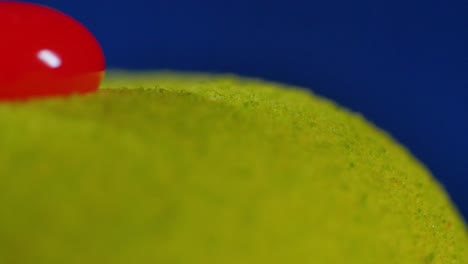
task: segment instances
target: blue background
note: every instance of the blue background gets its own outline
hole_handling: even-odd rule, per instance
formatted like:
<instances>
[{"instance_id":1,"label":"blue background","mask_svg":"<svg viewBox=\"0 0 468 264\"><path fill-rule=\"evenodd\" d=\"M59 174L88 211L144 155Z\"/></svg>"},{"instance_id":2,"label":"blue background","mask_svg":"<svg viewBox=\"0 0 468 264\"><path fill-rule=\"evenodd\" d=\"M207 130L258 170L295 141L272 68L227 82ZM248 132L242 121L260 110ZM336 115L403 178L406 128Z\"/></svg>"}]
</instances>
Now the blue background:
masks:
<instances>
[{"instance_id":1,"label":"blue background","mask_svg":"<svg viewBox=\"0 0 468 264\"><path fill-rule=\"evenodd\" d=\"M468 165L468 2L464 0L428 0L424 1L390 0L313 0L307 1L287 0L186 0L134 1L110 0L52 1L36 1L66 12L82 22L94 33L103 45L109 67L137 69L168 69L219 72L230 72L310 87L317 93L330 98L349 108L362 113L369 119L388 131L423 161L446 187L464 215L468 216Z\"/></svg>"}]
</instances>

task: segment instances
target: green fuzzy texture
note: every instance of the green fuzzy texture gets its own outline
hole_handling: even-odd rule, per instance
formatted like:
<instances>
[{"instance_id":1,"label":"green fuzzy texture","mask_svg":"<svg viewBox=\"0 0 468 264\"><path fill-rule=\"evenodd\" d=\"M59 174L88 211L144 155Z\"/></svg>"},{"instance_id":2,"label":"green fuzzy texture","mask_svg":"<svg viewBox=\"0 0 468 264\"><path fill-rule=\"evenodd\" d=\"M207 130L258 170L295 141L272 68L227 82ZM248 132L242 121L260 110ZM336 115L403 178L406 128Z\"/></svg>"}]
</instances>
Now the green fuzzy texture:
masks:
<instances>
[{"instance_id":1,"label":"green fuzzy texture","mask_svg":"<svg viewBox=\"0 0 468 264\"><path fill-rule=\"evenodd\" d=\"M185 264L366 263L393 264L468 263L468 235L466 227L443 190L426 169L388 135L367 122L364 118L303 89L228 75L224 76L166 73L132 73L118 72L110 75L99 92L91 95L0 104L0 263L68 264L137 263Z\"/></svg>"}]
</instances>

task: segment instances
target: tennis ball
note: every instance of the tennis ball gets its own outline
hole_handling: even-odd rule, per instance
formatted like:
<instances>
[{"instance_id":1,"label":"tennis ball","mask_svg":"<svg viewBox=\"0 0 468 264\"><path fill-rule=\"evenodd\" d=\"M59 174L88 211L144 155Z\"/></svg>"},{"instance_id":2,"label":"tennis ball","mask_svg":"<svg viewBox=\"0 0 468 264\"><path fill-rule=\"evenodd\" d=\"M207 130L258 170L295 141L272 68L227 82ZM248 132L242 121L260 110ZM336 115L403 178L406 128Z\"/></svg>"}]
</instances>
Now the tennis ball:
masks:
<instances>
[{"instance_id":1,"label":"tennis ball","mask_svg":"<svg viewBox=\"0 0 468 264\"><path fill-rule=\"evenodd\" d=\"M66 99L55 99L18 104L0 104L0 263L178 263L182 264L237 263L468 263L468 240L467 229L442 188L421 164L387 134L369 123L361 116L300 88L232 76L193 75L168 73L119 73L112 74L99 93Z\"/></svg>"}]
</instances>

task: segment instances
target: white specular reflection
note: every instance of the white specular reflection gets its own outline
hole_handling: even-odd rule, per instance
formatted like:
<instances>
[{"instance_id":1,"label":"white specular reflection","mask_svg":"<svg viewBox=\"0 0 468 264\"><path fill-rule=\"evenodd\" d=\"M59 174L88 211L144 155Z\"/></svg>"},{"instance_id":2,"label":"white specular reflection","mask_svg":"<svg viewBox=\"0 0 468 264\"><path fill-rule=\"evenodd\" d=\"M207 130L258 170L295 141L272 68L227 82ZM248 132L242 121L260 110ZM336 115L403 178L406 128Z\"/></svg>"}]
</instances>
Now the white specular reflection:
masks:
<instances>
[{"instance_id":1,"label":"white specular reflection","mask_svg":"<svg viewBox=\"0 0 468 264\"><path fill-rule=\"evenodd\" d=\"M56 53L52 51L47 49L42 49L44 50L40 50L37 55L38 59L51 68L55 69L61 66L62 65L62 61L60 57Z\"/></svg>"}]
</instances>

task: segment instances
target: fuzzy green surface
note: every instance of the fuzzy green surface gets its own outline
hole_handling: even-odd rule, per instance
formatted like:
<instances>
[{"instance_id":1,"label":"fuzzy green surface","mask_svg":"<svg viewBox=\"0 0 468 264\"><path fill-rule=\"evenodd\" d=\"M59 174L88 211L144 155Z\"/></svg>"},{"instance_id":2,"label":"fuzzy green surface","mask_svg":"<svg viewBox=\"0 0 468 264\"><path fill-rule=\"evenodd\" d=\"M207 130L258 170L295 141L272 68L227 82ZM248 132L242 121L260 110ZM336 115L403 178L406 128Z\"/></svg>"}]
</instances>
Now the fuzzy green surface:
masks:
<instances>
[{"instance_id":1,"label":"fuzzy green surface","mask_svg":"<svg viewBox=\"0 0 468 264\"><path fill-rule=\"evenodd\" d=\"M269 263L468 263L468 237L466 228L444 192L424 167L388 136L368 123L361 117L303 90L260 81L227 76L117 73L109 77L100 93L79 97L34 101L21 104L0 104L0 263L88 263L236 264Z\"/></svg>"}]
</instances>

